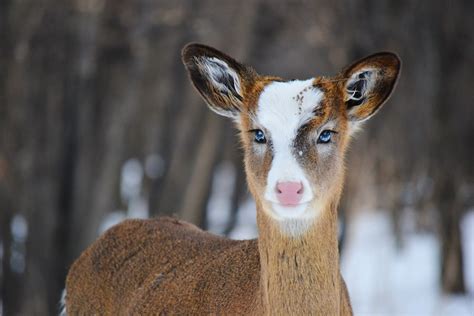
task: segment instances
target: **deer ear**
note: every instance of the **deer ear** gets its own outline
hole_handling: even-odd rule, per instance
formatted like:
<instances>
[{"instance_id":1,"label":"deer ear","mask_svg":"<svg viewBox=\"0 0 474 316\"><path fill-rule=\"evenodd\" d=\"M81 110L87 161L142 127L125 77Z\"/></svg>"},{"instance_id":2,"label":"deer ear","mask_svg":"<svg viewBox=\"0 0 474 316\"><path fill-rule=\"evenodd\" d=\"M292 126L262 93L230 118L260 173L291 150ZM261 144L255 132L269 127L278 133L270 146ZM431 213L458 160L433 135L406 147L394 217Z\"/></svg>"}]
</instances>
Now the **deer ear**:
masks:
<instances>
[{"instance_id":1,"label":"deer ear","mask_svg":"<svg viewBox=\"0 0 474 316\"><path fill-rule=\"evenodd\" d=\"M236 118L242 109L245 88L249 86L253 81L256 74L251 68L239 63L231 57L211 47L199 44L187 44L182 51L182 60L190 76L191 81L211 109L218 114L229 117Z\"/></svg>"},{"instance_id":2,"label":"deer ear","mask_svg":"<svg viewBox=\"0 0 474 316\"><path fill-rule=\"evenodd\" d=\"M400 72L401 62L398 56L394 53L382 52L364 58L354 63L345 70L343 75L346 79L344 89L344 99L350 121L361 122L371 117L384 103L390 95L397 81Z\"/></svg>"}]
</instances>

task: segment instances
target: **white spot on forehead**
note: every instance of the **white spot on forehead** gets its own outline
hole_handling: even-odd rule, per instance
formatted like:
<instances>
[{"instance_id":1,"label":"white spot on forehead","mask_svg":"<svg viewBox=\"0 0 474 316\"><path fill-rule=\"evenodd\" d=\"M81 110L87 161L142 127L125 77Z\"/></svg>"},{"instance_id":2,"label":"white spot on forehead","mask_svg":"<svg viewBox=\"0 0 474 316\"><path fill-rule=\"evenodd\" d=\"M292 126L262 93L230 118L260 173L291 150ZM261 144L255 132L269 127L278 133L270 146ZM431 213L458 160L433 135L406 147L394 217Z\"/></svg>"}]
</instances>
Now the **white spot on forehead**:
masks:
<instances>
[{"instance_id":1,"label":"white spot on forehead","mask_svg":"<svg viewBox=\"0 0 474 316\"><path fill-rule=\"evenodd\" d=\"M273 82L264 89L260 96L258 104L257 117L258 123L270 132L273 142L277 139L281 140L292 141L296 135L297 129L310 120L314 115L314 110L320 106L320 102L323 97L323 92L319 89L312 86L314 79L310 79L302 81L298 80L287 82Z\"/></svg>"}]
</instances>

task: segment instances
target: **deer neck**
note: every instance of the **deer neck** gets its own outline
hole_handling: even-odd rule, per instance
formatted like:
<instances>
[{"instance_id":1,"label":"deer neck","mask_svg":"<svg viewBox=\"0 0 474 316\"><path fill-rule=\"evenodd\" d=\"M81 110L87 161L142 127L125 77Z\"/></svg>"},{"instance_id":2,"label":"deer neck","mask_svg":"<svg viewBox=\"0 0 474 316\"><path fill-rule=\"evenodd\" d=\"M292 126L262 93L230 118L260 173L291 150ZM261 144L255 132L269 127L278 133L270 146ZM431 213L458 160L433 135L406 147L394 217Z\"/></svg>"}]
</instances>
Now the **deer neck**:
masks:
<instances>
[{"instance_id":1,"label":"deer neck","mask_svg":"<svg viewBox=\"0 0 474 316\"><path fill-rule=\"evenodd\" d=\"M280 224L264 211L260 204L257 211L257 217L259 232L259 238L258 242L261 266L261 295L266 312L273 315L289 314L302 315L310 314L327 315L339 314L340 288L339 258L337 234L337 214L335 204L323 210L319 215L302 234L294 236L282 232Z\"/></svg>"}]
</instances>

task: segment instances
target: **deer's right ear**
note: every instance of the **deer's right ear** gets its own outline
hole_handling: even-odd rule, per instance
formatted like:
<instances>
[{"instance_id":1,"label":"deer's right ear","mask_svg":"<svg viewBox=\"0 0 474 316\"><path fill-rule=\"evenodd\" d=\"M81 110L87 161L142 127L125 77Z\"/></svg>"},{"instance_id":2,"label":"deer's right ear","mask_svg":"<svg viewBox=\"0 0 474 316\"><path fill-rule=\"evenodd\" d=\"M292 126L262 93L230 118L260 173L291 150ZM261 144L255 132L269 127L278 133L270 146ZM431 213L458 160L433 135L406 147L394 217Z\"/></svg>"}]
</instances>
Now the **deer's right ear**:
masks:
<instances>
[{"instance_id":1,"label":"deer's right ear","mask_svg":"<svg viewBox=\"0 0 474 316\"><path fill-rule=\"evenodd\" d=\"M256 75L252 68L246 66L239 63L231 57L211 47L199 44L187 44L182 51L182 59L185 66L195 87L212 110L218 114L229 117L236 118L238 117L243 105L244 95L245 88L249 86L253 81Z\"/></svg>"}]
</instances>

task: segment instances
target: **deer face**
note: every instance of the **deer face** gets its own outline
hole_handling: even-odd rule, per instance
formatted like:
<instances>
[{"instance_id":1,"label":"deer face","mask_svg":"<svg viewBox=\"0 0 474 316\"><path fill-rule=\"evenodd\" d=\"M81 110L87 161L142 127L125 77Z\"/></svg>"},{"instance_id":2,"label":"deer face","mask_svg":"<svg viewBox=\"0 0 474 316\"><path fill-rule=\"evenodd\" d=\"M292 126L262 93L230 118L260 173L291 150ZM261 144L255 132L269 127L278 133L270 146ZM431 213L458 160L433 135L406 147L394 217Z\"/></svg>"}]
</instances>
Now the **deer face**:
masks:
<instances>
[{"instance_id":1,"label":"deer face","mask_svg":"<svg viewBox=\"0 0 474 316\"><path fill-rule=\"evenodd\" d=\"M239 128L245 154L245 165L249 187L256 200L271 217L279 221L315 218L327 205L339 199L343 181L344 165L344 156L350 136L361 122L373 115L390 95L399 73L400 62L397 56L391 53L379 53L358 61L333 78L318 77L305 80L285 81L277 77L260 76L251 68L212 48L192 43L183 49L183 60L195 86L211 109L219 114L233 118Z\"/></svg>"},{"instance_id":2,"label":"deer face","mask_svg":"<svg viewBox=\"0 0 474 316\"><path fill-rule=\"evenodd\" d=\"M296 80L285 82L272 80L264 86L251 111L242 112L240 118L241 135L245 150L245 163L251 191L261 199L273 216L278 219L315 217L318 208L308 206L324 206L330 192L338 188L342 173L342 152L345 147L347 131L347 121L345 113L334 107L328 98L329 92L314 79L303 81Z\"/></svg>"}]
</instances>

